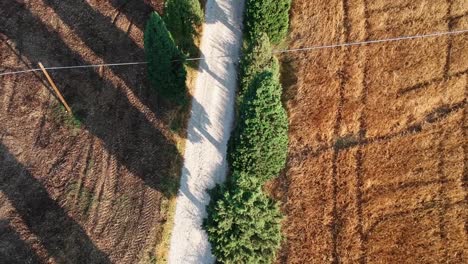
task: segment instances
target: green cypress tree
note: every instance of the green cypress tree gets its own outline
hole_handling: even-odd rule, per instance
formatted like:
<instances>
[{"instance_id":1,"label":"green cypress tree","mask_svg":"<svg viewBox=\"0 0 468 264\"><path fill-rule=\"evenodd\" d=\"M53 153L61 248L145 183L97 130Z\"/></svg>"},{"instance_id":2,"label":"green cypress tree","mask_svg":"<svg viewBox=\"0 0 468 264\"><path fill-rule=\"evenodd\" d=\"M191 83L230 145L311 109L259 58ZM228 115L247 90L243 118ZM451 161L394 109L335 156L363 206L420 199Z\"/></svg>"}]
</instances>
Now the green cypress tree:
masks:
<instances>
[{"instance_id":1,"label":"green cypress tree","mask_svg":"<svg viewBox=\"0 0 468 264\"><path fill-rule=\"evenodd\" d=\"M153 12L146 26L144 37L145 52L148 63L148 73L151 86L161 95L175 102L184 103L186 98L186 70L184 64L184 57L175 44L173 39L164 22L156 12Z\"/></svg>"},{"instance_id":2,"label":"green cypress tree","mask_svg":"<svg viewBox=\"0 0 468 264\"><path fill-rule=\"evenodd\" d=\"M231 165L232 171L240 173L237 175L247 175L252 178L246 179L237 179L234 173L232 177L235 182L242 183L243 187L261 185L267 180L276 177L284 167L286 162L288 142L288 124L287 115L281 101L282 89L278 77L269 70L258 75L252 83L240 107L239 117L239 121L229 143L228 158Z\"/></svg>"},{"instance_id":3,"label":"green cypress tree","mask_svg":"<svg viewBox=\"0 0 468 264\"><path fill-rule=\"evenodd\" d=\"M247 48L243 51L244 56L242 58L240 65L240 86L237 98L238 102L242 102L244 95L252 81L254 77L265 70L269 70L275 74L279 76L279 63L277 59L273 56L273 52L267 33L261 33L258 38L256 38L251 42L247 42Z\"/></svg>"},{"instance_id":4,"label":"green cypress tree","mask_svg":"<svg viewBox=\"0 0 468 264\"><path fill-rule=\"evenodd\" d=\"M246 5L246 14L245 19L246 31L248 39L252 40L259 36L260 32L266 32L270 38L271 42L274 44L278 44L283 41L287 34L289 25L289 12L291 5L291 0L247 0Z\"/></svg>"},{"instance_id":5,"label":"green cypress tree","mask_svg":"<svg viewBox=\"0 0 468 264\"><path fill-rule=\"evenodd\" d=\"M165 6L164 20L166 23L167 27L171 33L180 49L187 54L196 55L195 50L194 38L197 36L197 27L201 26L204 20L204 15L199 0L167 0Z\"/></svg>"},{"instance_id":6,"label":"green cypress tree","mask_svg":"<svg viewBox=\"0 0 468 264\"><path fill-rule=\"evenodd\" d=\"M204 222L204 227L208 235L208 239L212 246L212 252L217 257L217 261L224 263L271 263L276 257L276 253L281 243L282 238L281 231L281 224L282 216L277 204L262 192L260 188L249 190L241 188L229 189L225 186L218 186L211 193L212 200L207 208L208 217Z\"/></svg>"}]
</instances>

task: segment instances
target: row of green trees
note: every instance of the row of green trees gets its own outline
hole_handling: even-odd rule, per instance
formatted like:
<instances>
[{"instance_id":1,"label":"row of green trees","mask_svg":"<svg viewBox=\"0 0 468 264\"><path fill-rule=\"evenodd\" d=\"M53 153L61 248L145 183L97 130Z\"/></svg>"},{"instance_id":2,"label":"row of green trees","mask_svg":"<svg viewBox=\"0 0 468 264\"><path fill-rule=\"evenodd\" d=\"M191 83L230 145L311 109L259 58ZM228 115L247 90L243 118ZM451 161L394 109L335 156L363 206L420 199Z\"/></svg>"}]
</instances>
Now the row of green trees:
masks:
<instances>
[{"instance_id":1,"label":"row of green trees","mask_svg":"<svg viewBox=\"0 0 468 264\"><path fill-rule=\"evenodd\" d=\"M286 164L288 140L288 125L287 114L281 102L282 88L280 83L279 64L272 52L271 38L273 43L280 43L286 35L288 26L288 14L291 0L247 0L246 13L245 47L240 68L240 79L237 103L237 124L231 137L228 148L228 160L231 171L227 182L211 191L211 201L207 208L208 216L204 223L213 252L219 262L226 263L270 263L274 261L282 240L281 227L282 216L278 204L264 193L262 189L266 181L277 177Z\"/></svg>"},{"instance_id":2,"label":"row of green trees","mask_svg":"<svg viewBox=\"0 0 468 264\"><path fill-rule=\"evenodd\" d=\"M208 234L208 238L212 246L212 252L216 257L218 262L225 263L271 263L275 258L277 250L281 243L282 238L281 233L281 224L282 216L277 204L259 189L237 188L227 185L220 185L210 192L212 201L207 209L208 217L205 221L204 226Z\"/></svg>"},{"instance_id":3,"label":"row of green trees","mask_svg":"<svg viewBox=\"0 0 468 264\"><path fill-rule=\"evenodd\" d=\"M248 179L236 179L236 182L241 183L244 187L263 185L266 181L276 177L285 165L288 140L287 135L288 125L287 115L281 100L282 89L277 73L268 69L257 74L250 86L240 106L238 123L230 141L228 157L232 170L240 175L253 175L246 178Z\"/></svg>"},{"instance_id":4,"label":"row of green trees","mask_svg":"<svg viewBox=\"0 0 468 264\"><path fill-rule=\"evenodd\" d=\"M289 24L289 12L291 5L291 0L246 0L245 25L246 29L245 33L248 41L250 41L258 37L263 32L267 34L272 44L280 44L285 38L287 36Z\"/></svg>"},{"instance_id":5,"label":"row of green trees","mask_svg":"<svg viewBox=\"0 0 468 264\"><path fill-rule=\"evenodd\" d=\"M203 22L203 12L201 8L199 0L167 0L163 17L161 17L156 11L151 14L145 29L144 40L145 53L148 64L148 75L151 87L163 97L177 103L185 103L187 98L185 57L196 54L194 40L197 36L198 28Z\"/></svg>"}]
</instances>

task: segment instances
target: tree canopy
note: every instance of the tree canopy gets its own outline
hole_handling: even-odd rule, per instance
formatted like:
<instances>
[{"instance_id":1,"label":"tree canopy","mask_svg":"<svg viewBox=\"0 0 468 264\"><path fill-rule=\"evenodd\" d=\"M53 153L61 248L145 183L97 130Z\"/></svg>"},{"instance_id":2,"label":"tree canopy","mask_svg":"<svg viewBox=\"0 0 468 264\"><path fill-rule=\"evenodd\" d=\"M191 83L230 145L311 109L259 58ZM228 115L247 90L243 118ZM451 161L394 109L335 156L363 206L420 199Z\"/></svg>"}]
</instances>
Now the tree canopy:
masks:
<instances>
[{"instance_id":1,"label":"tree canopy","mask_svg":"<svg viewBox=\"0 0 468 264\"><path fill-rule=\"evenodd\" d=\"M165 4L165 11L163 17L168 29L174 38L176 43L183 52L190 55L196 55L195 48L194 39L197 35L197 27L201 26L204 20L204 14L200 4L199 0L167 0Z\"/></svg>"},{"instance_id":2,"label":"tree canopy","mask_svg":"<svg viewBox=\"0 0 468 264\"><path fill-rule=\"evenodd\" d=\"M287 114L282 104L281 98L282 90L278 77L270 71L266 71L257 75L257 76L250 86L240 107L239 116L239 121L229 144L228 156L232 171L240 172L259 180L251 183L263 184L267 180L277 176L284 167L286 162L288 142L288 125Z\"/></svg>"},{"instance_id":3,"label":"tree canopy","mask_svg":"<svg viewBox=\"0 0 468 264\"><path fill-rule=\"evenodd\" d=\"M275 44L279 44L287 35L289 24L289 11L291 7L291 0L247 0L246 5L246 31L248 39L252 40L258 37L260 33L265 32L269 36L272 43Z\"/></svg>"},{"instance_id":4,"label":"tree canopy","mask_svg":"<svg viewBox=\"0 0 468 264\"><path fill-rule=\"evenodd\" d=\"M144 41L146 57L148 62L147 68L151 87L164 97L177 102L181 102L185 100L186 96L186 70L184 64L184 57L175 44L170 32L168 31L164 22L160 16L154 11L147 23L144 36Z\"/></svg>"},{"instance_id":5,"label":"tree canopy","mask_svg":"<svg viewBox=\"0 0 468 264\"><path fill-rule=\"evenodd\" d=\"M269 70L276 75L279 75L279 63L277 59L273 56L272 49L267 33L261 33L259 37L247 43L247 46L244 51L240 66L240 86L238 94L238 102L242 101L244 95L255 76L264 71Z\"/></svg>"},{"instance_id":6,"label":"tree canopy","mask_svg":"<svg viewBox=\"0 0 468 264\"><path fill-rule=\"evenodd\" d=\"M225 263L270 263L276 258L276 252L280 246L282 238L281 231L281 225L282 217L279 209L276 203L263 193L259 188L252 190L248 190L240 188L227 188L224 186L219 186L212 191L211 195L212 199L207 209L210 218L206 219L204 223L204 227L208 234L208 239L212 246L212 250L218 261Z\"/></svg>"}]
</instances>

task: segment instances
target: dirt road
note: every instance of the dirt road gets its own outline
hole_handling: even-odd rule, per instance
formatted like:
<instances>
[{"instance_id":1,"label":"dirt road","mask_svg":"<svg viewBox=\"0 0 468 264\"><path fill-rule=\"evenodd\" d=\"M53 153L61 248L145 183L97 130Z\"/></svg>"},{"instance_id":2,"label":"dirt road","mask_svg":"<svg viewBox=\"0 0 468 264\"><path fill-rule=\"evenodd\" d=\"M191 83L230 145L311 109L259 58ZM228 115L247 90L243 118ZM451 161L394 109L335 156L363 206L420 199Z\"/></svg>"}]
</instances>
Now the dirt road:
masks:
<instances>
[{"instance_id":1,"label":"dirt road","mask_svg":"<svg viewBox=\"0 0 468 264\"><path fill-rule=\"evenodd\" d=\"M232 126L236 84L237 84L237 63L241 45L241 30L244 1L216 0L208 0L206 6L206 21L201 47L201 52L207 59L200 62L200 66L192 106L191 117L189 123L184 165L181 180L181 186L178 194L175 221L170 247L169 258L169 263L214 263L214 258L211 253L206 233L202 230L201 225L206 213L205 207L209 201L209 196L206 191L225 179L226 169L226 163L225 159L227 144ZM226 55L235 58L212 58Z\"/></svg>"}]
</instances>

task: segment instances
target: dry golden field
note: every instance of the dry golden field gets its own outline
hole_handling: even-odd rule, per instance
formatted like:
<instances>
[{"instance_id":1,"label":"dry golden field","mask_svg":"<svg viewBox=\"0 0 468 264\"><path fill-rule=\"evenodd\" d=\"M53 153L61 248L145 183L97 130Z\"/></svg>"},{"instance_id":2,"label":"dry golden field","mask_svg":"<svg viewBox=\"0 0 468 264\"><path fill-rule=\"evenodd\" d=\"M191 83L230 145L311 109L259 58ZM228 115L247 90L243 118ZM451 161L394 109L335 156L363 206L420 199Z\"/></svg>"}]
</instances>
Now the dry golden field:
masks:
<instances>
[{"instance_id":1,"label":"dry golden field","mask_svg":"<svg viewBox=\"0 0 468 264\"><path fill-rule=\"evenodd\" d=\"M290 119L290 153L286 172L273 186L273 193L282 201L287 217L284 224L286 239L278 263L465 263L468 259L467 208L467 122L468 34L458 35L289 54L283 57L283 80L286 87L285 99ZM370 40L454 30L468 29L468 1L464 0L293 0L290 42L291 48L346 42Z\"/></svg>"}]
</instances>

